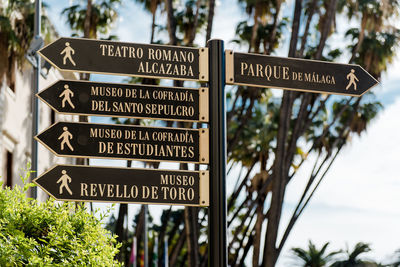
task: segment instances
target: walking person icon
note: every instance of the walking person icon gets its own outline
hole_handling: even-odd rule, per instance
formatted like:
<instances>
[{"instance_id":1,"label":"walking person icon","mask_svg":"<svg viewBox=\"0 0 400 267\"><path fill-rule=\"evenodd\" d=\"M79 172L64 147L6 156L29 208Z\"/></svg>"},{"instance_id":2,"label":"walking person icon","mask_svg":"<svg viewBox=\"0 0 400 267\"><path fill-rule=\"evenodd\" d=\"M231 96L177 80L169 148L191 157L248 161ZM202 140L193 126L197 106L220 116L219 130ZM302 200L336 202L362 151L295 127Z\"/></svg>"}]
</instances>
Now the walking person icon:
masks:
<instances>
[{"instance_id":1,"label":"walking person icon","mask_svg":"<svg viewBox=\"0 0 400 267\"><path fill-rule=\"evenodd\" d=\"M348 81L349 79L349 82L347 86L346 85L346 90L347 90L352 86L350 85L354 85L354 90L357 90L357 85L356 81L359 82L359 80L354 73L355 73L355 70L353 69L352 68L350 72L346 77Z\"/></svg>"},{"instance_id":2,"label":"walking person icon","mask_svg":"<svg viewBox=\"0 0 400 267\"><path fill-rule=\"evenodd\" d=\"M62 100L62 108L65 108L65 103L68 102L70 106L74 109L75 109L75 107L72 102L70 98L74 96L74 94L70 89L67 83L66 85L65 83L63 92L59 95L60 98L64 98Z\"/></svg>"},{"instance_id":3,"label":"walking person icon","mask_svg":"<svg viewBox=\"0 0 400 267\"><path fill-rule=\"evenodd\" d=\"M71 47L69 42L66 42L65 45L66 46L62 52L61 51L60 55L65 54L65 56L63 58L63 65L66 65L67 58L73 65L73 66L77 66L71 56L75 54L75 50Z\"/></svg>"},{"instance_id":4,"label":"walking person icon","mask_svg":"<svg viewBox=\"0 0 400 267\"><path fill-rule=\"evenodd\" d=\"M59 193L60 195L63 194L63 188L65 188L71 196L73 194L71 190L68 185L72 180L70 176L68 176L66 170L62 170L62 176L58 179L56 183L61 183L59 189Z\"/></svg>"},{"instance_id":5,"label":"walking person icon","mask_svg":"<svg viewBox=\"0 0 400 267\"><path fill-rule=\"evenodd\" d=\"M63 127L63 132L58 138L58 140L62 139L61 144L61 150L64 150L64 146L65 144L69 147L71 151L75 151L74 150L71 144L70 145L70 141L73 137L73 135L69 132L67 127Z\"/></svg>"}]
</instances>

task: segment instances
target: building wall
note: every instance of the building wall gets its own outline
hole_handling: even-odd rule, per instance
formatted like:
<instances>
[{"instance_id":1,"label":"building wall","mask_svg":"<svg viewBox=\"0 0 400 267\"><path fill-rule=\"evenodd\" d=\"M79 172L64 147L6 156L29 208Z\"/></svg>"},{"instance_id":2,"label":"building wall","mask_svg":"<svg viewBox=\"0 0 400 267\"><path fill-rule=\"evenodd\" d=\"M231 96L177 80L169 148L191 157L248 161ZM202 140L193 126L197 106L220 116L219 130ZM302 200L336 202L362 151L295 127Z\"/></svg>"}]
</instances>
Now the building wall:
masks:
<instances>
[{"instance_id":1,"label":"building wall","mask_svg":"<svg viewBox=\"0 0 400 267\"><path fill-rule=\"evenodd\" d=\"M12 176L11 185L22 184L22 180L18 177L26 172L23 171L31 160L32 124L32 112L33 72L32 67L28 65L21 71L17 70L14 90L8 87L4 81L0 88L0 170L1 180L6 183L7 170ZM51 108L39 100L39 133L50 126L52 118L56 121L79 121L77 116L57 114L52 113ZM55 156L39 143L38 146L38 175L42 174L45 170L56 164L74 164L73 158L60 158ZM63 73L51 68L46 78L40 77L40 90L42 90L60 79L72 79L76 78L73 74ZM47 198L47 194L38 188L38 198L43 200Z\"/></svg>"}]
</instances>

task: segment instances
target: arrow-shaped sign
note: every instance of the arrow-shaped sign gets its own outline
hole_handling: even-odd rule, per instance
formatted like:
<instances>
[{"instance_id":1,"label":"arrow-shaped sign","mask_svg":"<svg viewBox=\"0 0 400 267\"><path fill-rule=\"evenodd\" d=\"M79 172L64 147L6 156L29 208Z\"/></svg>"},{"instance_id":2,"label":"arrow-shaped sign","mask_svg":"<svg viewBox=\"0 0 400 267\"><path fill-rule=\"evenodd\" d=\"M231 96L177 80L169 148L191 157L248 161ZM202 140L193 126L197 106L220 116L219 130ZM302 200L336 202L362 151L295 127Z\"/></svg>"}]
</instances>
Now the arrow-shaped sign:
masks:
<instances>
[{"instance_id":1,"label":"arrow-shaped sign","mask_svg":"<svg viewBox=\"0 0 400 267\"><path fill-rule=\"evenodd\" d=\"M226 49L226 84L232 84L254 86L270 88L278 88L299 91L344 95L360 96L378 83L378 81L362 68L358 65L332 63L330 62L292 58L285 58L245 53L237 53Z\"/></svg>"},{"instance_id":2,"label":"arrow-shaped sign","mask_svg":"<svg viewBox=\"0 0 400 267\"><path fill-rule=\"evenodd\" d=\"M118 168L102 167L61 165L57 165L32 181L57 200L68 201L90 201L107 202L160 204L194 206L209 206L209 175L208 171L181 171L146 169Z\"/></svg>"},{"instance_id":3,"label":"arrow-shaped sign","mask_svg":"<svg viewBox=\"0 0 400 267\"><path fill-rule=\"evenodd\" d=\"M57 112L69 114L92 115L122 117L128 117L158 119L169 120L194 121L208 122L208 88L197 88L167 87L159 86L107 83L80 81L60 80L38 93L38 97L46 103Z\"/></svg>"},{"instance_id":4,"label":"arrow-shaped sign","mask_svg":"<svg viewBox=\"0 0 400 267\"><path fill-rule=\"evenodd\" d=\"M192 129L119 125L95 124L83 123L61 122L57 122L34 138L37 140L58 156L71 157L86 157L139 160L150 161L163 161L186 162L206 164L209 162L208 144L209 140L208 129Z\"/></svg>"},{"instance_id":5,"label":"arrow-shaped sign","mask_svg":"<svg viewBox=\"0 0 400 267\"><path fill-rule=\"evenodd\" d=\"M95 73L123 75L154 78L167 78L181 80L208 81L208 52L207 48L195 48L172 46L118 42L105 40L98 40L75 38L65 38L63 37L39 50L38 53L58 69L65 71L90 72Z\"/></svg>"}]
</instances>

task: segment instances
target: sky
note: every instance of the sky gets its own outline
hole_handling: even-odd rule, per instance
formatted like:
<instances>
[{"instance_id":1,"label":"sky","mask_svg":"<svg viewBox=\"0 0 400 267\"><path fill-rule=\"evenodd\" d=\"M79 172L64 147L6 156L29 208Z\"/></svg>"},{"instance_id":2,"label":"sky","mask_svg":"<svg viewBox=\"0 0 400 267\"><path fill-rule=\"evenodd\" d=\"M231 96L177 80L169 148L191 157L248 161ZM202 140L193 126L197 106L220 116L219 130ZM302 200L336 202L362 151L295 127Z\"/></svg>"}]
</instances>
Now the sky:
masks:
<instances>
[{"instance_id":1,"label":"sky","mask_svg":"<svg viewBox=\"0 0 400 267\"><path fill-rule=\"evenodd\" d=\"M397 57L382 78L381 84L373 88L376 98L384 104L384 109L360 137L355 136L338 157L306 209L296 224L285 246L277 266L291 266L294 262L289 250L293 247L306 248L309 239L319 247L330 241L329 251L351 248L359 241L370 243L372 251L366 254L367 258L387 262L396 250L400 249L398 238L400 234L400 177L398 169L400 158L398 151L400 147L400 118L400 92L398 88L400 83L400 57ZM119 9L120 17L113 31L121 41L144 43L148 43L150 39L151 16L144 12L142 7L132 1L124 1L123 7ZM236 1L218 1L212 37L225 40L225 47L237 51L246 49L232 43L237 23L246 18L246 14L240 9ZM297 179L288 184L281 228L285 226L294 207L301 194L306 182L302 177L306 177L308 172L304 170L304 175L299 174ZM74 1L62 0L48 0L48 13L60 36L69 36L71 33L63 18L60 19L60 11ZM341 39L342 33L349 22L342 18L338 18L338 33L331 38L328 44L332 47L345 47L347 40ZM122 81L120 76L92 75L94 80L116 82ZM124 161L91 161L97 165L126 166ZM287 2L283 16L291 16L293 0ZM287 55L287 39L284 44L275 55L282 56ZM155 220L160 211L159 206L149 206ZM130 220L139 205L130 205ZM205 39L196 39L197 44L204 46ZM158 18L162 19L165 14L158 14ZM275 94L280 94L281 90L276 90ZM104 204L94 204L103 208Z\"/></svg>"}]
</instances>

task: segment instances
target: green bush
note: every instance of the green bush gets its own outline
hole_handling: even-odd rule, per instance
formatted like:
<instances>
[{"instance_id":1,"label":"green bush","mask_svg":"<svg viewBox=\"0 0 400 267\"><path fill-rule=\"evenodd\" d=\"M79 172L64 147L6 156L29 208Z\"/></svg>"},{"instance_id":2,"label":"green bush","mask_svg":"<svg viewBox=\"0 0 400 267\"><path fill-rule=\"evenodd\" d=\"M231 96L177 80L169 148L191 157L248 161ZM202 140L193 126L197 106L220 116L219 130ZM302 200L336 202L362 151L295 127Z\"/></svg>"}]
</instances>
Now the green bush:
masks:
<instances>
[{"instance_id":1,"label":"green bush","mask_svg":"<svg viewBox=\"0 0 400 267\"><path fill-rule=\"evenodd\" d=\"M106 215L100 213L100 219L89 213L83 205L72 203L60 204L51 199L41 203L31 198L27 198L27 190L34 185L27 182L31 171L27 171L26 177L22 177L24 187L16 186L12 189L0 185L0 266L120 266L114 259L119 247L114 236L102 227L101 221Z\"/></svg>"}]
</instances>

